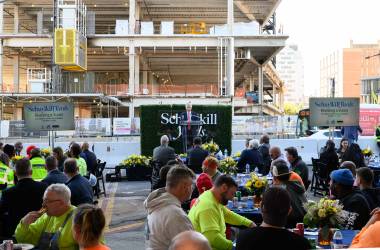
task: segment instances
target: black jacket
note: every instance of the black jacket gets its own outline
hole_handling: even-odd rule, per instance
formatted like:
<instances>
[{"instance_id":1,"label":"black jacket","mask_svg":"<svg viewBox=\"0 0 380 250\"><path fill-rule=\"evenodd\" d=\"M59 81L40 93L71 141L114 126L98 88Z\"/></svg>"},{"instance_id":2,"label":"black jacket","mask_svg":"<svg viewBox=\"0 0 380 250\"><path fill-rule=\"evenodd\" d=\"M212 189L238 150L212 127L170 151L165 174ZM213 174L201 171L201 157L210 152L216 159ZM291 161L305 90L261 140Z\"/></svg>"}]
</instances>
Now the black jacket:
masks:
<instances>
[{"instance_id":1,"label":"black jacket","mask_svg":"<svg viewBox=\"0 0 380 250\"><path fill-rule=\"evenodd\" d=\"M61 184L65 184L68 180L67 176L63 173L57 169L55 170L53 170L47 173L49 174L40 182L43 182L47 184L49 186L52 184L60 183Z\"/></svg>"},{"instance_id":2,"label":"black jacket","mask_svg":"<svg viewBox=\"0 0 380 250\"><path fill-rule=\"evenodd\" d=\"M11 237L13 235L16 228L21 219L28 213L32 211L37 211L41 209L43 200L43 195L47 187L46 183L37 182L30 178L29 178L19 180L17 184L13 187L7 189L2 192L0 208L2 223L3 233L2 231L3 236L7 237Z\"/></svg>"},{"instance_id":3,"label":"black jacket","mask_svg":"<svg viewBox=\"0 0 380 250\"><path fill-rule=\"evenodd\" d=\"M187 156L187 163L188 167L194 171L194 173L199 174L203 172L202 169L202 164L205 159L208 156L209 152L203 149L199 146L196 146L194 147L188 151Z\"/></svg>"},{"instance_id":4,"label":"black jacket","mask_svg":"<svg viewBox=\"0 0 380 250\"><path fill-rule=\"evenodd\" d=\"M245 229L240 230L237 239L236 246L236 250L266 249L270 250L273 249L287 249L302 250L311 249L309 241L305 238L286 229L275 228L265 227L256 227L243 230Z\"/></svg>"},{"instance_id":5,"label":"black jacket","mask_svg":"<svg viewBox=\"0 0 380 250\"><path fill-rule=\"evenodd\" d=\"M69 188L71 192L71 204L75 206L86 203L91 204L93 203L93 190L88 180L84 177L79 174L77 174L77 175L71 178L66 184Z\"/></svg>"},{"instance_id":6,"label":"black jacket","mask_svg":"<svg viewBox=\"0 0 380 250\"><path fill-rule=\"evenodd\" d=\"M160 162L162 166L166 165L169 160L174 160L176 156L175 155L175 151L172 147L168 146L159 146L153 149L153 161L155 161Z\"/></svg>"},{"instance_id":7,"label":"black jacket","mask_svg":"<svg viewBox=\"0 0 380 250\"><path fill-rule=\"evenodd\" d=\"M302 185L302 184L296 181L289 181L285 183L286 189L290 195L292 211L291 212L288 216L287 223L287 228L293 228L295 227L297 223L302 223L303 221L304 216L306 213L306 209L305 211L304 205L307 201L305 194L305 189Z\"/></svg>"},{"instance_id":8,"label":"black jacket","mask_svg":"<svg viewBox=\"0 0 380 250\"><path fill-rule=\"evenodd\" d=\"M298 157L291 165L292 171L293 171L299 175L301 177L305 187L307 191L307 189L310 183L309 180L309 172L308 167L307 167L305 162L303 161L301 157Z\"/></svg>"},{"instance_id":9,"label":"black jacket","mask_svg":"<svg viewBox=\"0 0 380 250\"><path fill-rule=\"evenodd\" d=\"M338 155L335 151L323 151L320 155L320 161L326 164L326 170L321 177L328 178L329 178L331 172L334 170L338 169L339 164L339 160Z\"/></svg>"},{"instance_id":10,"label":"black jacket","mask_svg":"<svg viewBox=\"0 0 380 250\"><path fill-rule=\"evenodd\" d=\"M367 201L371 211L375 208L380 206L380 189L376 188L367 188L369 189L365 189L361 190L362 194L363 194Z\"/></svg>"},{"instance_id":11,"label":"black jacket","mask_svg":"<svg viewBox=\"0 0 380 250\"><path fill-rule=\"evenodd\" d=\"M97 159L96 155L92 152L88 150L84 150L82 153L87 157L83 158L85 159L87 167L87 170L91 173L95 175L95 171L97 167Z\"/></svg>"},{"instance_id":12,"label":"black jacket","mask_svg":"<svg viewBox=\"0 0 380 250\"><path fill-rule=\"evenodd\" d=\"M242 151L240 158L237 164L238 172L245 172L246 163L250 165L250 171L253 171L256 167L259 169L261 169L263 162L261 154L259 150L257 149L246 149Z\"/></svg>"},{"instance_id":13,"label":"black jacket","mask_svg":"<svg viewBox=\"0 0 380 250\"><path fill-rule=\"evenodd\" d=\"M268 144L263 144L259 146L259 149L258 149L261 154L262 158L262 165L261 169L259 169L261 174L266 175L269 173L270 169L271 162L271 158L269 153L270 145Z\"/></svg>"},{"instance_id":14,"label":"black jacket","mask_svg":"<svg viewBox=\"0 0 380 250\"><path fill-rule=\"evenodd\" d=\"M368 221L370 217L370 212L371 212L368 204L365 198L362 193L358 190L353 190L352 192L348 194L341 198L340 197L340 202L343 206L343 210L353 213L356 213L356 215L354 219L349 219L343 226L347 229L361 230L364 227Z\"/></svg>"}]
</instances>

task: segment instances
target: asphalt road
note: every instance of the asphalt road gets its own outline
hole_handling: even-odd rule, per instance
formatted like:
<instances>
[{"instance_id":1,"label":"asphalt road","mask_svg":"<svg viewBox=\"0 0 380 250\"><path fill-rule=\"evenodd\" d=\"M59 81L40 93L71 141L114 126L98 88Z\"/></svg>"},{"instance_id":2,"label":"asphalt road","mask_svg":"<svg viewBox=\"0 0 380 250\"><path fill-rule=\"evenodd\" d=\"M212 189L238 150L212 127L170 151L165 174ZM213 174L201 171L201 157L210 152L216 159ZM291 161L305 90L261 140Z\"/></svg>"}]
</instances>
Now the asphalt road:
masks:
<instances>
[{"instance_id":1,"label":"asphalt road","mask_svg":"<svg viewBox=\"0 0 380 250\"><path fill-rule=\"evenodd\" d=\"M143 203L150 191L150 182L133 182L124 181L120 182L106 183L107 197L102 196L99 200L99 204L105 213L107 221L106 225L105 234L106 243L111 249L115 250L122 249L141 250L145 249L144 230L144 223L146 218L146 214Z\"/></svg>"}]
</instances>

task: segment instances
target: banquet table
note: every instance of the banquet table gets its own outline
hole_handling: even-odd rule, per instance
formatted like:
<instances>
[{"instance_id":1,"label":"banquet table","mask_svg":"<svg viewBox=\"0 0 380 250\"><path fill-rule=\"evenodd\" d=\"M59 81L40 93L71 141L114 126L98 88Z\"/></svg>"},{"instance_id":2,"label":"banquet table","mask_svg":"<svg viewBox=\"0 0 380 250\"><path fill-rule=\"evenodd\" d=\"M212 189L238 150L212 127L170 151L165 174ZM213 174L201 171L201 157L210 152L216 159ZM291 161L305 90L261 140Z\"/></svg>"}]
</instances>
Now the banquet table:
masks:
<instances>
[{"instance_id":1,"label":"banquet table","mask_svg":"<svg viewBox=\"0 0 380 250\"><path fill-rule=\"evenodd\" d=\"M244 199L248 197L244 197L242 201L238 202L238 206L234 207L232 202L229 202L228 207L230 210L253 221L257 224L261 224L263 219L262 218L261 209L259 208L254 207L253 201L249 199Z\"/></svg>"},{"instance_id":2,"label":"banquet table","mask_svg":"<svg viewBox=\"0 0 380 250\"><path fill-rule=\"evenodd\" d=\"M343 238L343 242L344 248L348 248L350 245L353 239L359 232L358 230L340 230L342 234ZM311 230L305 229L305 232L304 237L308 239L313 239L317 241L318 236L317 229ZM331 249L331 246L319 246L320 248L327 249Z\"/></svg>"}]
</instances>

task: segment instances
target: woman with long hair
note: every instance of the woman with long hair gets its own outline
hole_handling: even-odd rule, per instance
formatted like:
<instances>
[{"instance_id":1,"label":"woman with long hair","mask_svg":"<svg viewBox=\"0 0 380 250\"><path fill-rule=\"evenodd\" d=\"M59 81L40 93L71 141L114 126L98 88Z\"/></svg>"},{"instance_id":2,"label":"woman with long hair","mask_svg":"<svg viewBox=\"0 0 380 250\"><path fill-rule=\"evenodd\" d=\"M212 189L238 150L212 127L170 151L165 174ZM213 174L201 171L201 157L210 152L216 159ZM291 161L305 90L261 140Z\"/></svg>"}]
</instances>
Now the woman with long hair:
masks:
<instances>
[{"instance_id":1,"label":"woman with long hair","mask_svg":"<svg viewBox=\"0 0 380 250\"><path fill-rule=\"evenodd\" d=\"M100 243L102 238L105 225L105 217L102 209L93 205L87 204L83 204L78 207L75 212L73 219L73 237L77 242L81 250L111 250L108 247Z\"/></svg>"},{"instance_id":2,"label":"woman with long hair","mask_svg":"<svg viewBox=\"0 0 380 250\"><path fill-rule=\"evenodd\" d=\"M340 160L343 158L344 153L348 150L349 144L348 139L344 138L342 138L340 142L340 146L338 150L337 151L338 156Z\"/></svg>"}]
</instances>

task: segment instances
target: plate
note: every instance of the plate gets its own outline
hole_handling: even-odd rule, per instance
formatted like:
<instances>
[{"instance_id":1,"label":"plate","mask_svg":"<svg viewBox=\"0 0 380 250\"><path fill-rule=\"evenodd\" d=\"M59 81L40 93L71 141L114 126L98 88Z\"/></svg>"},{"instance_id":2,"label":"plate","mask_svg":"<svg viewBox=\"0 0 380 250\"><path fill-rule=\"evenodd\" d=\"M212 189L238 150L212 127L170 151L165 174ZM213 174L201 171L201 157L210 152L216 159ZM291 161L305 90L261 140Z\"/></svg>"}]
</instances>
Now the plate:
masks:
<instances>
[{"instance_id":1,"label":"plate","mask_svg":"<svg viewBox=\"0 0 380 250\"><path fill-rule=\"evenodd\" d=\"M34 248L34 246L30 244L14 244L13 247L16 248L14 247L21 248L23 250L29 250Z\"/></svg>"}]
</instances>

